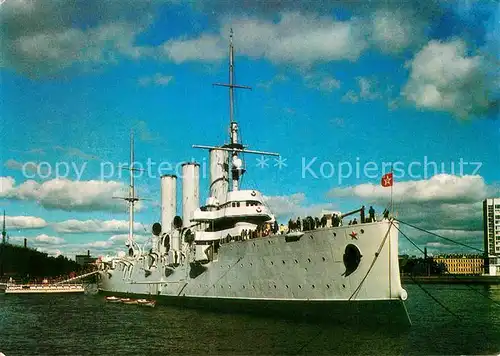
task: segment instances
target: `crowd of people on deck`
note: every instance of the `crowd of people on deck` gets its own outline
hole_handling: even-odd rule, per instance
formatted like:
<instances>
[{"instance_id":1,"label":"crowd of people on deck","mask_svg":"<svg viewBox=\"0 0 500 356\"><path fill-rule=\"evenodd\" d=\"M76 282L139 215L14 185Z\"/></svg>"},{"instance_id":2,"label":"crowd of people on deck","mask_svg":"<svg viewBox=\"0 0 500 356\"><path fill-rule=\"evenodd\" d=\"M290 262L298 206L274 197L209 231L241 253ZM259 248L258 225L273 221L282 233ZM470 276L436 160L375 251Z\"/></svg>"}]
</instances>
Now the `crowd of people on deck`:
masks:
<instances>
[{"instance_id":1,"label":"crowd of people on deck","mask_svg":"<svg viewBox=\"0 0 500 356\"><path fill-rule=\"evenodd\" d=\"M288 222L288 231L307 231L321 228L330 227L337 227L343 225L343 216L334 213L330 216L324 215L320 218L318 217L314 217L309 216L305 218L290 219ZM349 221L347 225L355 225L359 223L368 223L376 221L375 210L371 205L368 213L368 218L365 217L365 210L364 205L360 210L360 222L355 218ZM389 212L386 208L383 213L383 218L388 220L389 216ZM332 225L328 226L328 222L329 218L331 220L331 224Z\"/></svg>"},{"instance_id":2,"label":"crowd of people on deck","mask_svg":"<svg viewBox=\"0 0 500 356\"><path fill-rule=\"evenodd\" d=\"M289 219L287 228L284 224L279 224L276 220L273 222L268 222L260 224L254 229L243 229L239 236L234 236L228 235L220 241L223 243L225 242L245 240L261 237L265 237L274 234L285 234L292 231L307 231L329 227L337 227L343 225L343 218L346 216L335 214L330 215L323 215L322 218L309 216L305 218ZM368 223L377 221L376 220L374 207L370 206L368 213L368 218L365 217L365 210L364 206L359 210L360 214L360 222L355 218L349 221L347 225L355 225L359 223ZM383 213L383 219L389 219L389 212L386 208Z\"/></svg>"}]
</instances>

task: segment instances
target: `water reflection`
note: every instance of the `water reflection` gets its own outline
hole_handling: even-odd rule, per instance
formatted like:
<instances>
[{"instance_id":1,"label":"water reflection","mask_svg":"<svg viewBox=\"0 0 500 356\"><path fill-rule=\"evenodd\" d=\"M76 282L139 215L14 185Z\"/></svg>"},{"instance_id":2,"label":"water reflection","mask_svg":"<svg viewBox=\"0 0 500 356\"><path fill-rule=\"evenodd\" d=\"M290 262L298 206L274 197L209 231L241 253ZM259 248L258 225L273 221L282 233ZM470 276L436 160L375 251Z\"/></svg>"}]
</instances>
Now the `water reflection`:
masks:
<instances>
[{"instance_id":1,"label":"water reflection","mask_svg":"<svg viewBox=\"0 0 500 356\"><path fill-rule=\"evenodd\" d=\"M433 295L459 316L459 320L438 305L416 286L406 286L410 296L407 306L414 325L410 328L395 329L384 326L375 327L346 325L304 323L243 315L220 314L168 307L159 307L153 309L105 303L101 296L84 295L74 296L0 296L0 326L1 330L0 349L8 356L12 354L163 354L312 354L406 354L473 354L498 353L500 342L499 306L494 302L463 286L424 286ZM496 301L500 301L500 288L494 287L478 287L478 291L489 296Z\"/></svg>"}]
</instances>

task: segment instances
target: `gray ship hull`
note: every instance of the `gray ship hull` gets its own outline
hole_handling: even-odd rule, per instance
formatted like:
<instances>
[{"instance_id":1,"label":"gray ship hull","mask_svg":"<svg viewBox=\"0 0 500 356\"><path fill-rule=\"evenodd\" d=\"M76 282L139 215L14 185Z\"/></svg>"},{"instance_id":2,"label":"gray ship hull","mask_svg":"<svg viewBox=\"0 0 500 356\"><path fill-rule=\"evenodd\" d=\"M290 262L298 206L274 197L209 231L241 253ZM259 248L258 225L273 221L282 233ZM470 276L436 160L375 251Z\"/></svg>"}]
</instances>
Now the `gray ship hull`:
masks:
<instances>
[{"instance_id":1,"label":"gray ship hull","mask_svg":"<svg viewBox=\"0 0 500 356\"><path fill-rule=\"evenodd\" d=\"M150 266L147 257L115 259L100 271L99 290L108 295L125 295L156 299L161 303L210 310L278 315L292 318L366 322L372 321L388 323L409 321L403 302L406 298L406 292L401 286L398 261L398 230L392 221L382 221L373 223L313 230L297 234L279 235L232 242L222 245L215 260L202 265L195 263L188 247L178 267L169 265L166 258L160 258L154 266Z\"/></svg>"},{"instance_id":2,"label":"gray ship hull","mask_svg":"<svg viewBox=\"0 0 500 356\"><path fill-rule=\"evenodd\" d=\"M247 299L243 298L220 298L161 296L163 295L152 296L148 294L137 294L108 292L100 291L104 296L130 297L153 299L160 305L201 310L212 313L242 313L261 317L280 318L304 322L317 322L371 325L412 325L403 300L362 301L298 300Z\"/></svg>"}]
</instances>

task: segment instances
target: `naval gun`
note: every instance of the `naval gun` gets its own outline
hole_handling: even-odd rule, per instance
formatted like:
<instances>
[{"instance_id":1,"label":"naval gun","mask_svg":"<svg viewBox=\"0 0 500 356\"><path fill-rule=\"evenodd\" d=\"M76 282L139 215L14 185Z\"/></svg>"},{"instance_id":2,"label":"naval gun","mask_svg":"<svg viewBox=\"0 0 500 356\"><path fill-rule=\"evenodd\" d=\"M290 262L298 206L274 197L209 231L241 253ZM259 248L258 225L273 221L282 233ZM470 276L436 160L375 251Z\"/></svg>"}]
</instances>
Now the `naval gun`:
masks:
<instances>
[{"instance_id":1,"label":"naval gun","mask_svg":"<svg viewBox=\"0 0 500 356\"><path fill-rule=\"evenodd\" d=\"M345 217L355 214L360 213L360 223L364 223L365 217L365 207L364 204L361 208L351 211L341 215L340 218L341 220Z\"/></svg>"}]
</instances>

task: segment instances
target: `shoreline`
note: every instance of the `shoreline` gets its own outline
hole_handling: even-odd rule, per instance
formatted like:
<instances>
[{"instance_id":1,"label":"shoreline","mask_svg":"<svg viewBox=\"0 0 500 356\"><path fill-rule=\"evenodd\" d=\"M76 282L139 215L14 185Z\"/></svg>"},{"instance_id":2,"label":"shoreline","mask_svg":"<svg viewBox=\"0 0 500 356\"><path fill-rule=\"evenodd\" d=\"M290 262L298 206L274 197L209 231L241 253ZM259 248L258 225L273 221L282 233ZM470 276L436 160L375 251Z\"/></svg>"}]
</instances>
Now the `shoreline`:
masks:
<instances>
[{"instance_id":1,"label":"shoreline","mask_svg":"<svg viewBox=\"0 0 500 356\"><path fill-rule=\"evenodd\" d=\"M500 284L500 276L474 276L452 275L445 275L441 276L414 276L413 278L408 276L401 276L401 280L403 284L415 284L416 282L422 284L486 284L491 285Z\"/></svg>"}]
</instances>

